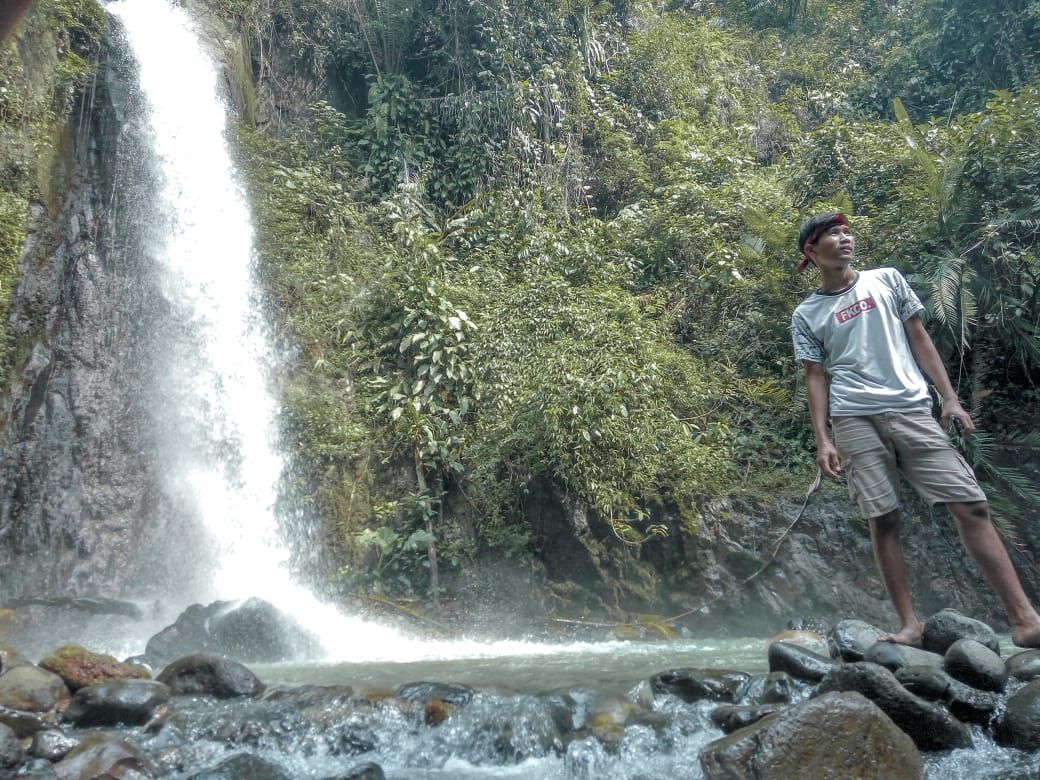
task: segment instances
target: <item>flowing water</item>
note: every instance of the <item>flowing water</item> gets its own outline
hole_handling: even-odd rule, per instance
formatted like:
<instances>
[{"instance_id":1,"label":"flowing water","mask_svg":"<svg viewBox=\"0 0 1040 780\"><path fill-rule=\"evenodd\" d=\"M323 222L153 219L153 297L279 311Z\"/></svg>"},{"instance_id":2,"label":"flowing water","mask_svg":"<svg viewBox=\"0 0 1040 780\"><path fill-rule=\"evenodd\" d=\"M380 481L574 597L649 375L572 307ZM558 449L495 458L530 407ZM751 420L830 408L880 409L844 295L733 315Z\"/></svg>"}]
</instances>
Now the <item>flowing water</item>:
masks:
<instances>
[{"instance_id":1,"label":"flowing water","mask_svg":"<svg viewBox=\"0 0 1040 780\"><path fill-rule=\"evenodd\" d=\"M510 778L551 779L700 777L698 750L721 734L708 719L709 706L649 695L646 680L657 671L690 666L765 671L765 642L761 639L549 644L530 642L422 642L336 612L294 581L275 508L284 463L277 444L277 406L269 386L274 359L255 281L253 226L226 140L228 112L219 71L185 10L165 0L114 0L105 6L122 28L146 109L142 142L154 162L149 255L158 263L164 297L174 319L158 413L169 496L200 519L205 532L187 556L208 572L193 591L168 594L179 604L259 596L287 610L321 636L328 658L320 663L260 665L253 669L268 685L346 685L372 695L372 706L324 728L302 728L286 713L283 722L249 702L230 703L194 715L179 733L164 729L154 736L132 733L176 777L218 762L228 755L224 734L251 722L259 731L248 739L249 751L277 762L294 777L329 777L362 760L378 761L391 779ZM473 686L479 693L445 723L433 729L393 706L380 706L378 697L402 684L419 680ZM1036 758L1000 749L981 739L982 749L928 758L932 777L1014 776L1019 771L1036 773ZM550 724L565 709L575 729L590 725L593 712L617 712L636 705L645 713L608 737L594 732L562 744ZM122 639L91 643L92 649L129 653L143 649L128 620Z\"/></svg>"}]
</instances>

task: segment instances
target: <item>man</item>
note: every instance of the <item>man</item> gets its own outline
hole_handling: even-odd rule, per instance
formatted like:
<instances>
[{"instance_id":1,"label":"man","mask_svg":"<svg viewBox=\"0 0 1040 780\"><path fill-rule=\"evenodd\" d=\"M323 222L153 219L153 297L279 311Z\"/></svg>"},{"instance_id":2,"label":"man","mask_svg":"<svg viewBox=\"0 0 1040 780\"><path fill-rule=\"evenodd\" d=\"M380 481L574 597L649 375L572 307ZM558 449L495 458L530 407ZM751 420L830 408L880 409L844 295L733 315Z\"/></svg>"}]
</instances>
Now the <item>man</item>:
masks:
<instances>
[{"instance_id":1,"label":"man","mask_svg":"<svg viewBox=\"0 0 1040 780\"><path fill-rule=\"evenodd\" d=\"M961 539L1002 601L1010 623L1015 645L1040 648L1040 617L1028 599L989 516L986 498L969 467L943 430L953 421L967 434L974 430L974 423L960 403L943 364L919 316L924 307L899 271L891 268L857 271L852 268L855 244L846 216L836 212L814 216L799 230L798 247L802 255L799 272L811 264L819 271L820 287L796 308L791 322L795 355L804 365L810 413L817 444L817 458L822 474L834 478L846 470L850 494L869 524L877 565L900 622L899 631L884 638L892 642L919 646L922 628L912 604L900 535L899 478L904 475L928 503L946 504L957 524ZM942 399L941 425L932 415L932 398L922 370L931 380Z\"/></svg>"}]
</instances>

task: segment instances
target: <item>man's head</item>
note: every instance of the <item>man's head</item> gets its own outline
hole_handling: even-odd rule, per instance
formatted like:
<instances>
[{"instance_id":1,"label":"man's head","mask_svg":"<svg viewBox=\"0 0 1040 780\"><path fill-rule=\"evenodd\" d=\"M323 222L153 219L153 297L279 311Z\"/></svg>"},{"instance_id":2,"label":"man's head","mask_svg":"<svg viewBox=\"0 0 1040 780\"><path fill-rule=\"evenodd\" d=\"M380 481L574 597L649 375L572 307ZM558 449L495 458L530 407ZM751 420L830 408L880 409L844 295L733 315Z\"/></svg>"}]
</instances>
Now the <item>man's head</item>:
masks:
<instances>
[{"instance_id":1,"label":"man's head","mask_svg":"<svg viewBox=\"0 0 1040 780\"><path fill-rule=\"evenodd\" d=\"M808 253L809 248L814 246L824 232L834 225L843 225L848 227L849 223L844 214L840 212L827 212L829 213L818 214L806 221L801 227L798 237L798 248L802 258L797 268L800 273L813 262Z\"/></svg>"}]
</instances>

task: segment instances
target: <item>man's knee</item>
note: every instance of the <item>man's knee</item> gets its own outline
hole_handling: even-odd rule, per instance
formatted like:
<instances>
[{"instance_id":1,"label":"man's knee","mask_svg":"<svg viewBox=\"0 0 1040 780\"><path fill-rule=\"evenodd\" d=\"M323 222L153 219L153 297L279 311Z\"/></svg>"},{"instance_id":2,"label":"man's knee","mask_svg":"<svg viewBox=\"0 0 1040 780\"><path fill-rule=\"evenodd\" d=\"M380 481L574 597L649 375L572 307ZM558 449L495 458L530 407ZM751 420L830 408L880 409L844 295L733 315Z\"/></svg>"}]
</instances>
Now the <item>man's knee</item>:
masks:
<instances>
[{"instance_id":1,"label":"man's knee","mask_svg":"<svg viewBox=\"0 0 1040 780\"><path fill-rule=\"evenodd\" d=\"M976 524L990 521L987 501L977 501L975 502L947 503L947 507L957 520L963 523L967 523Z\"/></svg>"},{"instance_id":2,"label":"man's knee","mask_svg":"<svg viewBox=\"0 0 1040 780\"><path fill-rule=\"evenodd\" d=\"M900 532L901 518L899 510L894 510L883 515L867 519L873 533L877 535L887 535Z\"/></svg>"}]
</instances>

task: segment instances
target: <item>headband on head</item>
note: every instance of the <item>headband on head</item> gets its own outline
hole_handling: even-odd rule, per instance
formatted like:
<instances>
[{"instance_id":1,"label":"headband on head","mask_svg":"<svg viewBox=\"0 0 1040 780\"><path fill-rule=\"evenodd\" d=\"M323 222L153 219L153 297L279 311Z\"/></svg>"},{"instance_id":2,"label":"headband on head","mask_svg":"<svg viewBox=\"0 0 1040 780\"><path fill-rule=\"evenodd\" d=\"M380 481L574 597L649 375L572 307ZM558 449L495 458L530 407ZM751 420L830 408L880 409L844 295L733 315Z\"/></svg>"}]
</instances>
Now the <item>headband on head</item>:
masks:
<instances>
[{"instance_id":1,"label":"headband on head","mask_svg":"<svg viewBox=\"0 0 1040 780\"><path fill-rule=\"evenodd\" d=\"M797 272L802 272L807 268L811 261L805 248L815 243L824 232L834 225L843 225L848 227L849 223L845 215L840 212L835 212L824 219L801 239L799 244L799 248L803 256L797 267Z\"/></svg>"}]
</instances>

